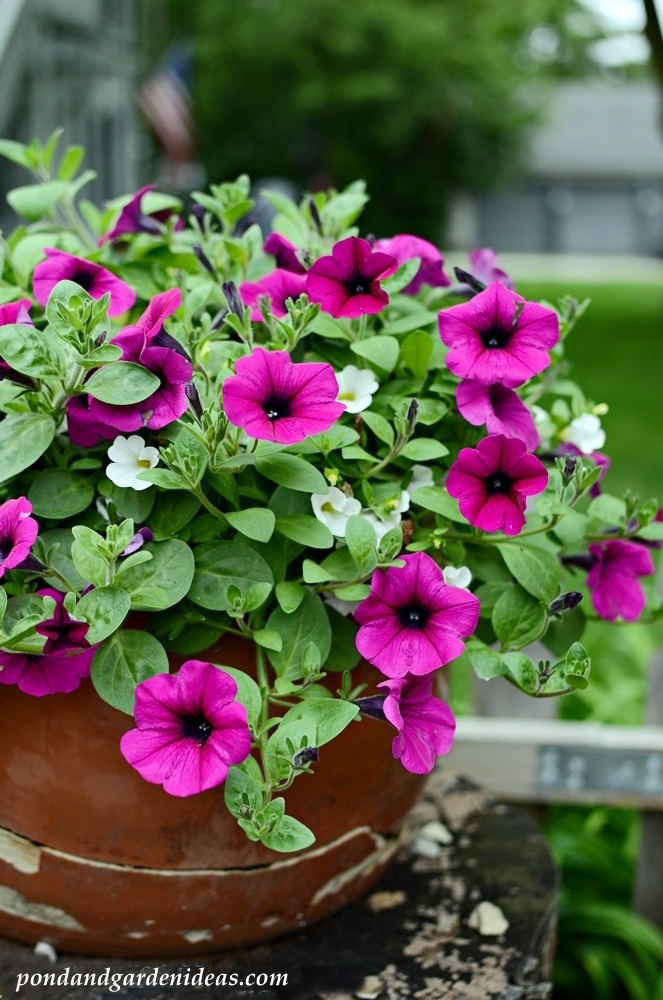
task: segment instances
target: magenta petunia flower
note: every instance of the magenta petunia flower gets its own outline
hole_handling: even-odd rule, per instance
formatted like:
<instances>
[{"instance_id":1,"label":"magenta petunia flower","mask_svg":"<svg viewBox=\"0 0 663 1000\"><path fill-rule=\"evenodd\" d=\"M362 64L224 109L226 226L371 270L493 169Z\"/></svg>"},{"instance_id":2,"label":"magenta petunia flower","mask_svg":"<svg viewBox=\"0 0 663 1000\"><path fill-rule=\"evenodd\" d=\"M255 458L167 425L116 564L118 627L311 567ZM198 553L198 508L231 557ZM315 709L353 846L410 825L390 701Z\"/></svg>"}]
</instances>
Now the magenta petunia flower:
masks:
<instances>
[{"instance_id":1,"label":"magenta petunia flower","mask_svg":"<svg viewBox=\"0 0 663 1000\"><path fill-rule=\"evenodd\" d=\"M460 382L456 390L456 400L459 412L471 425L478 426L485 424L489 434L502 434L507 437L518 438L524 442L528 451L534 451L538 445L540 438L531 412L514 391L499 383L487 385L474 380L467 379Z\"/></svg>"},{"instance_id":2,"label":"magenta petunia flower","mask_svg":"<svg viewBox=\"0 0 663 1000\"><path fill-rule=\"evenodd\" d=\"M441 339L450 349L446 357L446 365L454 375L488 384L499 382L510 388L515 388L546 368L551 363L548 352L559 340L559 324L555 312L534 302L528 302L513 292L509 291L499 282L493 282L487 289L473 297L469 302L451 307L439 313L439 328Z\"/></svg>"},{"instance_id":3,"label":"magenta petunia flower","mask_svg":"<svg viewBox=\"0 0 663 1000\"><path fill-rule=\"evenodd\" d=\"M15 302L0 305L0 326L16 324L35 326L29 314L29 310L32 304L29 299L21 299Z\"/></svg>"},{"instance_id":4,"label":"magenta petunia flower","mask_svg":"<svg viewBox=\"0 0 663 1000\"><path fill-rule=\"evenodd\" d=\"M119 744L124 758L149 782L163 785L165 791L174 796L185 797L217 786L225 780L230 766L241 763L250 754L251 740L245 707L236 700L237 686L233 678L212 664L197 660L190 660L184 663L176 675L158 674L139 683L136 689L134 714L137 727L124 734Z\"/></svg>"},{"instance_id":5,"label":"magenta petunia flower","mask_svg":"<svg viewBox=\"0 0 663 1000\"><path fill-rule=\"evenodd\" d=\"M263 317L257 305L258 296L270 298L270 310L275 317L280 318L287 315L286 301L289 297L296 301L306 290L306 279L304 275L287 270L277 268L256 282L243 282L239 289L240 296L244 304L252 308L251 319L255 322L261 322Z\"/></svg>"},{"instance_id":6,"label":"magenta petunia flower","mask_svg":"<svg viewBox=\"0 0 663 1000\"><path fill-rule=\"evenodd\" d=\"M336 401L340 389L333 369L328 363L293 363L286 351L268 351L257 347L250 356L239 358L235 364L235 375L227 378L222 387L223 405L228 419L255 439L269 440L282 444L294 444L303 440L309 435L321 433L329 429L345 410L345 405Z\"/></svg>"},{"instance_id":7,"label":"magenta petunia flower","mask_svg":"<svg viewBox=\"0 0 663 1000\"><path fill-rule=\"evenodd\" d=\"M459 500L460 511L472 525L489 532L502 531L509 535L517 535L526 522L524 514L527 497L544 491L548 482L548 473L543 464L535 455L527 454L526 443L514 438L508 438L503 435L492 435L481 440L475 449L462 448L457 459L452 465L447 476L446 487L450 495Z\"/></svg>"},{"instance_id":8,"label":"magenta petunia flower","mask_svg":"<svg viewBox=\"0 0 663 1000\"><path fill-rule=\"evenodd\" d=\"M4 575L5 571L16 567L27 558L38 534L38 524L30 515L32 511L32 504L24 497L6 500L0 507L0 578Z\"/></svg>"},{"instance_id":9,"label":"magenta petunia flower","mask_svg":"<svg viewBox=\"0 0 663 1000\"><path fill-rule=\"evenodd\" d=\"M464 647L462 639L470 636L476 628L479 614L479 600L469 591L446 584L440 567L429 555L421 552L402 557L406 566L374 571L370 594L356 609L354 615L360 626L356 638L356 647L362 656L391 678L400 678L409 673L417 675L427 674L462 654Z\"/></svg>"},{"instance_id":10,"label":"magenta petunia flower","mask_svg":"<svg viewBox=\"0 0 663 1000\"><path fill-rule=\"evenodd\" d=\"M394 256L372 250L368 241L352 236L334 244L331 255L321 257L312 264L306 277L306 290L311 301L320 303L322 309L337 318L357 318L362 315L379 313L389 302L389 297L379 284L380 279L386 278L397 270L398 262Z\"/></svg>"},{"instance_id":11,"label":"magenta petunia flower","mask_svg":"<svg viewBox=\"0 0 663 1000\"><path fill-rule=\"evenodd\" d=\"M468 254L469 264L469 273L486 286L497 280L508 289L513 290L515 284L508 274L496 266L497 256L493 248L481 247L472 249Z\"/></svg>"},{"instance_id":12,"label":"magenta petunia flower","mask_svg":"<svg viewBox=\"0 0 663 1000\"><path fill-rule=\"evenodd\" d=\"M88 448L94 446L104 439L110 440L115 438L118 432L116 428L110 427L102 419L98 419L91 414L90 409L92 398L85 394L69 397L65 404L67 427L67 433L71 443L78 447Z\"/></svg>"},{"instance_id":13,"label":"magenta petunia flower","mask_svg":"<svg viewBox=\"0 0 663 1000\"><path fill-rule=\"evenodd\" d=\"M627 621L635 621L645 607L646 597L637 577L652 575L655 569L650 552L644 545L622 539L614 539L589 545L589 553L594 563L588 574L587 583L595 610L603 618L609 621L613 621L620 617Z\"/></svg>"},{"instance_id":14,"label":"magenta petunia flower","mask_svg":"<svg viewBox=\"0 0 663 1000\"><path fill-rule=\"evenodd\" d=\"M404 294L416 295L424 284L434 287L450 286L450 280L443 270L443 258L439 250L430 242L417 236L406 234L400 234L391 238L377 240L373 245L374 251L383 252L396 258L399 266L416 257L420 258L420 266L415 276L409 284L402 290Z\"/></svg>"},{"instance_id":15,"label":"magenta petunia flower","mask_svg":"<svg viewBox=\"0 0 663 1000\"><path fill-rule=\"evenodd\" d=\"M399 678L388 679L378 684L389 691L384 703L383 710L388 721L400 732L393 740L392 751L394 758L399 759L405 768L412 773L425 774L432 772L436 758L451 751L456 723L452 711L445 702L433 695L433 675L415 676L409 674Z\"/></svg>"},{"instance_id":16,"label":"magenta petunia flower","mask_svg":"<svg viewBox=\"0 0 663 1000\"><path fill-rule=\"evenodd\" d=\"M53 248L45 248L46 259L35 267L33 278L33 292L39 304L45 308L52 289L62 280L69 280L77 283L94 299L99 300L105 293L110 293L109 317L114 317L122 314L132 307L136 299L136 294L131 287L104 267L93 262Z\"/></svg>"},{"instance_id":17,"label":"magenta petunia flower","mask_svg":"<svg viewBox=\"0 0 663 1000\"><path fill-rule=\"evenodd\" d=\"M264 252L273 255L276 259L276 264L277 268L297 274L305 274L306 270L297 255L297 248L289 241L278 233L272 232L268 236L263 245Z\"/></svg>"},{"instance_id":18,"label":"magenta petunia flower","mask_svg":"<svg viewBox=\"0 0 663 1000\"><path fill-rule=\"evenodd\" d=\"M158 235L164 232L164 223L175 213L175 209L171 207L147 214L142 211L142 198L156 187L153 183L139 189L123 207L113 229L99 239L99 244L130 234L139 233L145 233ZM178 219L174 229L181 229L185 226L183 219Z\"/></svg>"},{"instance_id":19,"label":"magenta petunia flower","mask_svg":"<svg viewBox=\"0 0 663 1000\"><path fill-rule=\"evenodd\" d=\"M22 692L37 697L58 693L69 693L79 687L82 678L89 676L91 664L97 646L90 646L85 637L89 627L86 622L78 622L70 617L63 604L65 595L49 587L36 592L39 596L50 596L57 602L52 618L36 626L36 631L47 638L42 653L31 654L0 651L0 683L17 685Z\"/></svg>"},{"instance_id":20,"label":"magenta petunia flower","mask_svg":"<svg viewBox=\"0 0 663 1000\"><path fill-rule=\"evenodd\" d=\"M116 334L111 343L124 349L125 341L136 356L141 351L135 347L136 342L134 338L136 332L140 332L145 338L145 346L153 346L154 341L161 334L165 319L172 315L181 305L181 292L179 288L172 288L153 297L141 316L134 325L125 327Z\"/></svg>"}]
</instances>

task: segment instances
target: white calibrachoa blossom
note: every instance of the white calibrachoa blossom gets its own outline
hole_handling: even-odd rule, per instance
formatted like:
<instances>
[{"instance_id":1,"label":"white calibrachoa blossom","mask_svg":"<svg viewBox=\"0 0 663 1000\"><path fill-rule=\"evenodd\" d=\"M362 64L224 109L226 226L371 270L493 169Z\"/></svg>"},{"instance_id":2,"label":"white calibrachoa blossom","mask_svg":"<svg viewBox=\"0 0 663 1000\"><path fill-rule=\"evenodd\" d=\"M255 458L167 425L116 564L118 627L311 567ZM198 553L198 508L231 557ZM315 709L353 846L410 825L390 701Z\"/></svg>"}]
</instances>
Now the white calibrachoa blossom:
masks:
<instances>
[{"instance_id":1,"label":"white calibrachoa blossom","mask_svg":"<svg viewBox=\"0 0 663 1000\"><path fill-rule=\"evenodd\" d=\"M361 511L361 504L359 500L349 497L338 487L332 486L326 494L311 494L311 502L316 518L326 525L335 537L344 538L348 519Z\"/></svg>"},{"instance_id":2,"label":"white calibrachoa blossom","mask_svg":"<svg viewBox=\"0 0 663 1000\"><path fill-rule=\"evenodd\" d=\"M449 565L443 568L443 574L444 580L447 585L467 589L472 579L472 575L468 567L464 566L456 567Z\"/></svg>"},{"instance_id":3,"label":"white calibrachoa blossom","mask_svg":"<svg viewBox=\"0 0 663 1000\"><path fill-rule=\"evenodd\" d=\"M354 365L346 365L336 376L339 387L338 401L345 404L347 413L358 413L370 407L372 400L372 396L379 388L379 384L370 370L366 369L359 369Z\"/></svg>"},{"instance_id":4,"label":"white calibrachoa blossom","mask_svg":"<svg viewBox=\"0 0 663 1000\"><path fill-rule=\"evenodd\" d=\"M590 454L599 449L605 444L606 436L605 432L601 427L601 423L599 417L593 414L586 413L572 420L566 433L564 440L574 445L584 454Z\"/></svg>"},{"instance_id":5,"label":"white calibrachoa blossom","mask_svg":"<svg viewBox=\"0 0 663 1000\"><path fill-rule=\"evenodd\" d=\"M117 486L137 490L144 490L150 487L151 483L137 478L139 474L156 466L159 459L157 448L145 445L145 441L138 435L132 435L127 438L120 434L107 451L111 461L106 470L107 477Z\"/></svg>"}]
</instances>

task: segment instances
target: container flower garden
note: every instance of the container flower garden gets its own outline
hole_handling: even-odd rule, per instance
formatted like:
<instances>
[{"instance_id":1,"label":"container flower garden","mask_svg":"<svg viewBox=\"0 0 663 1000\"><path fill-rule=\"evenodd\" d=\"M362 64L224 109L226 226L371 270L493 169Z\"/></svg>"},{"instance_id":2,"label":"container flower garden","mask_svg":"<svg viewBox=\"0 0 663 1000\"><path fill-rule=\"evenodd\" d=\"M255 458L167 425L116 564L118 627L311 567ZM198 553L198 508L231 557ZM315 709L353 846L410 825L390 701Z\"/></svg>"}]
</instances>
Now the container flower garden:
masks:
<instances>
[{"instance_id":1,"label":"container flower garden","mask_svg":"<svg viewBox=\"0 0 663 1000\"><path fill-rule=\"evenodd\" d=\"M416 236L362 237L356 223L367 198L362 184L305 197L300 205L268 192L277 214L267 240L252 221L248 177L193 193L191 211L149 186L102 209L84 200L79 148L57 154L57 133L46 145L0 142L0 153L34 174L7 198L24 223L2 240L0 296L0 598L3 614L0 636L0 932L28 942L43 938L68 949L123 954L179 954L253 942L320 918L370 886L397 850L403 819L438 757L450 751L455 722L439 681L450 663L507 681L537 698L568 694L587 684L591 655L580 643L585 615L632 621L645 609L662 528L657 501L613 497L602 488L608 465L598 407L570 379L563 347L583 308L569 298L556 305L524 300L488 249L476 249L451 273L436 247ZM551 658L535 663L525 649L542 638Z\"/></svg>"}]
</instances>

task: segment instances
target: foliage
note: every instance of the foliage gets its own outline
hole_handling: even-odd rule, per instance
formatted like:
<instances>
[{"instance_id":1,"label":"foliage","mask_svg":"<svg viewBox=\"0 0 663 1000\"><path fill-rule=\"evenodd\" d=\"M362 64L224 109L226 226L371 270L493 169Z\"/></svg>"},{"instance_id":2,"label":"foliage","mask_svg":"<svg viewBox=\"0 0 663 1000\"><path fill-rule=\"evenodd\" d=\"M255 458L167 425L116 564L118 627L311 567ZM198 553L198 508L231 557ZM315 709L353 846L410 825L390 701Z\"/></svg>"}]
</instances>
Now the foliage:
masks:
<instances>
[{"instance_id":1,"label":"foliage","mask_svg":"<svg viewBox=\"0 0 663 1000\"><path fill-rule=\"evenodd\" d=\"M92 681L102 700L136 718L138 728L122 738L140 763L139 732L149 691L161 707L159 732L208 754L208 740L225 755L212 785L226 780L226 804L248 836L284 852L310 845L313 833L284 814L283 790L316 763L318 748L342 733L371 697L373 714L394 726L393 753L408 769L425 774L450 744L454 717L432 691L432 672L463 652L481 678L503 677L536 698L567 694L587 688L591 657L583 643L583 596L606 618L632 617L648 603L651 618L661 617L660 600L634 577L651 575L649 554L663 537L657 501L613 496L598 489L602 468L591 447L571 444L577 430L598 420L581 388L566 377L565 343L584 307L568 297L554 307L526 301L510 289L510 279L482 281L461 269L452 285L437 249L411 236L402 260L358 237L355 224L368 198L361 181L295 203L275 195L275 229L298 271L276 270L254 223L247 175L193 194L194 208L185 225L176 203L146 189L102 210L77 196L90 174L77 175L82 151L70 150L57 160L57 132L46 145L0 142L0 153L30 170L34 181L9 194L25 221L2 244L0 302L14 312L0 327L0 539L5 613L0 632L0 684L42 670L31 694L47 694L53 642L63 654L63 670L90 654ZM197 657L228 636L247 639L255 656L255 677L236 671L223 680L210 668L227 704L213 733L216 705L186 711L188 683L168 673L168 651L189 657L186 677L196 674ZM495 433L488 424L497 412L468 417L457 391L474 383L485 401L508 405ZM361 654L376 666L383 690L363 697L350 676ZM552 660L534 663L523 649L544 634ZM276 272L296 290L282 296L259 294ZM491 371L477 382L461 370L477 352ZM463 571L466 583L452 582L444 574Z\"/></svg>"}]
</instances>

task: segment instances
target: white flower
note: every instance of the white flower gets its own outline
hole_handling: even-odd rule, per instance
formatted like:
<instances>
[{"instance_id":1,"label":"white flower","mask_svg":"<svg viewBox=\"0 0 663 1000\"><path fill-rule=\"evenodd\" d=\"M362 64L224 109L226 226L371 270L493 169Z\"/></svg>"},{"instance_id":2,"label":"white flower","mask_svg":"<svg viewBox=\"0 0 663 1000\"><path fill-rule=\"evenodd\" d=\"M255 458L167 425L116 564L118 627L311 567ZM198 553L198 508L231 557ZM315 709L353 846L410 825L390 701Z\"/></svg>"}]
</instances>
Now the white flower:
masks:
<instances>
[{"instance_id":1,"label":"white flower","mask_svg":"<svg viewBox=\"0 0 663 1000\"><path fill-rule=\"evenodd\" d=\"M447 585L465 589L469 587L472 577L472 575L467 566L455 567L449 565L443 568L443 574L444 580Z\"/></svg>"},{"instance_id":2,"label":"white flower","mask_svg":"<svg viewBox=\"0 0 663 1000\"><path fill-rule=\"evenodd\" d=\"M343 491L336 487L331 487L326 494L311 494L311 501L314 513L317 519L327 526L333 535L340 538L344 538L348 519L352 516L359 513L361 509L361 502L354 498L347 497Z\"/></svg>"},{"instance_id":3,"label":"white flower","mask_svg":"<svg viewBox=\"0 0 663 1000\"><path fill-rule=\"evenodd\" d=\"M417 490L424 487L434 486L434 480L433 471L426 466L419 464L415 464L412 468L412 477L408 486L408 492L411 496Z\"/></svg>"},{"instance_id":4,"label":"white flower","mask_svg":"<svg viewBox=\"0 0 663 1000\"><path fill-rule=\"evenodd\" d=\"M357 413L369 407L372 402L372 396L379 388L379 384L370 370L366 369L359 370L355 365L347 365L336 376L339 387L338 401L344 403L348 413Z\"/></svg>"},{"instance_id":5,"label":"white flower","mask_svg":"<svg viewBox=\"0 0 663 1000\"><path fill-rule=\"evenodd\" d=\"M375 511L378 517L392 525L400 523L401 517L400 515L408 510L410 505L410 491L403 490L383 502Z\"/></svg>"},{"instance_id":6,"label":"white flower","mask_svg":"<svg viewBox=\"0 0 663 1000\"><path fill-rule=\"evenodd\" d=\"M550 414L544 409L536 405L531 405L531 410L535 425L540 437L542 447L549 447L556 432L556 426Z\"/></svg>"},{"instance_id":7,"label":"white flower","mask_svg":"<svg viewBox=\"0 0 663 1000\"><path fill-rule=\"evenodd\" d=\"M599 449L605 444L606 436L605 432L601 427L601 423L599 417L593 414L586 413L572 420L565 434L565 441L576 446L583 454L587 455Z\"/></svg>"},{"instance_id":8,"label":"white flower","mask_svg":"<svg viewBox=\"0 0 663 1000\"><path fill-rule=\"evenodd\" d=\"M145 446L145 441L138 435L132 435L127 438L119 434L108 450L108 456L111 460L111 464L106 468L106 475L116 486L138 490L144 490L150 487L151 483L137 478L139 474L156 466L159 459L157 448Z\"/></svg>"}]
</instances>

